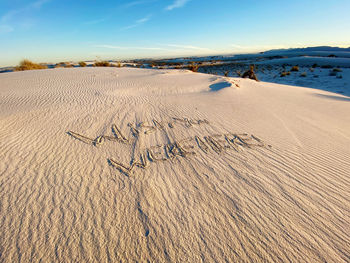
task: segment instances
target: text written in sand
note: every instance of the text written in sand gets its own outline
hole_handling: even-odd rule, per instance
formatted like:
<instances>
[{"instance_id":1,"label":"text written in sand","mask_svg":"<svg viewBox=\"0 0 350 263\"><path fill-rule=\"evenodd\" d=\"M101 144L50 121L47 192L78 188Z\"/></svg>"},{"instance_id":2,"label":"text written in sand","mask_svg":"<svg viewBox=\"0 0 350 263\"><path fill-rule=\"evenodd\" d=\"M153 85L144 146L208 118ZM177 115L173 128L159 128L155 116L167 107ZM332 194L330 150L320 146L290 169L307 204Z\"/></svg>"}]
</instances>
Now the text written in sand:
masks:
<instances>
[{"instance_id":1,"label":"text written in sand","mask_svg":"<svg viewBox=\"0 0 350 263\"><path fill-rule=\"evenodd\" d=\"M76 139L96 147L103 145L107 141L120 143L128 145L134 150L128 165L122 163L114 158L108 158L109 164L116 168L121 172L128 176L137 168L144 169L151 163L173 160L175 158L188 158L201 152L205 154L214 154L212 153L222 154L228 150L232 150L238 152L245 148L266 147L265 143L260 139L252 134L242 133L235 133L215 134L204 136L194 136L178 140L174 139L174 141L148 147L140 148L139 142L141 138L158 130L166 131L166 129L173 129L177 127L188 128L198 125L209 125L208 120L194 120L186 118L173 118L169 122L153 120L148 123L144 122L128 124L130 134L127 138L115 123L111 127L111 135L100 135L94 138L89 137L73 131L67 133Z\"/></svg>"}]
</instances>

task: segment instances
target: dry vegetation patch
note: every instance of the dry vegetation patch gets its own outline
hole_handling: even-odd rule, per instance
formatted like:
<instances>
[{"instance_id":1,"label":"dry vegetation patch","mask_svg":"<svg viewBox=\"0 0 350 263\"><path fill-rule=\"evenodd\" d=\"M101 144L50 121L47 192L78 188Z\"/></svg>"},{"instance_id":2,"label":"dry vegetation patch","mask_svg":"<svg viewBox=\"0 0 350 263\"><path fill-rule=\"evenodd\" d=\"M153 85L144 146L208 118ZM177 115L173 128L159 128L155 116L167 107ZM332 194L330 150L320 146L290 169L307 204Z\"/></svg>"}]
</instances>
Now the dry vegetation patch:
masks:
<instances>
[{"instance_id":1,"label":"dry vegetation patch","mask_svg":"<svg viewBox=\"0 0 350 263\"><path fill-rule=\"evenodd\" d=\"M94 63L93 66L96 67L109 67L111 66L110 62L106 61L98 61Z\"/></svg>"},{"instance_id":2,"label":"dry vegetation patch","mask_svg":"<svg viewBox=\"0 0 350 263\"><path fill-rule=\"evenodd\" d=\"M20 62L19 67L18 65L15 69L15 71L35 70L40 69L47 69L47 66L45 65L37 64L30 61L30 60L25 59Z\"/></svg>"},{"instance_id":3,"label":"dry vegetation patch","mask_svg":"<svg viewBox=\"0 0 350 263\"><path fill-rule=\"evenodd\" d=\"M85 62L81 61L80 63L79 61L79 66L82 67L86 67L87 65Z\"/></svg>"}]
</instances>

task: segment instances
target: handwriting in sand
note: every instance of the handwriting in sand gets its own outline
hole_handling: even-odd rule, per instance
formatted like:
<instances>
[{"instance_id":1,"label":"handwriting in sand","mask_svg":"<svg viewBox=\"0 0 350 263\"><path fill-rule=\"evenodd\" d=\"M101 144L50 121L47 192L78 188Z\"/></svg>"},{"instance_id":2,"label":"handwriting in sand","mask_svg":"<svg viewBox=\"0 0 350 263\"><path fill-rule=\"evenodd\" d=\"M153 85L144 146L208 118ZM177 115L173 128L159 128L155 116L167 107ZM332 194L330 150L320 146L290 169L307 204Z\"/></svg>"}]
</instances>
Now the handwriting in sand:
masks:
<instances>
[{"instance_id":1,"label":"handwriting in sand","mask_svg":"<svg viewBox=\"0 0 350 263\"><path fill-rule=\"evenodd\" d=\"M227 133L223 134L216 134L205 136L195 136L160 145L153 146L143 149L138 149L137 154L131 157L129 165L122 164L121 162L111 158L107 159L110 164L126 175L129 175L137 168L145 169L152 162L166 161L171 160L177 157L187 158L197 154L200 150L206 154L210 154L214 152L220 154L230 149L238 152L242 149L247 148L262 147L266 146L264 142L256 136L245 133L238 134L236 133ZM129 145L134 148L140 136L146 135L154 132L160 129L164 131L168 128L173 129L177 127L188 128L198 125L209 125L208 120L194 120L186 118L173 118L168 122L153 120L149 123L142 122L137 124L131 123L128 124L131 135L127 138L114 123L111 128L113 135L100 135L95 138L91 138L72 131L67 132L69 135L87 144L98 146L102 145L106 141L110 141Z\"/></svg>"}]
</instances>

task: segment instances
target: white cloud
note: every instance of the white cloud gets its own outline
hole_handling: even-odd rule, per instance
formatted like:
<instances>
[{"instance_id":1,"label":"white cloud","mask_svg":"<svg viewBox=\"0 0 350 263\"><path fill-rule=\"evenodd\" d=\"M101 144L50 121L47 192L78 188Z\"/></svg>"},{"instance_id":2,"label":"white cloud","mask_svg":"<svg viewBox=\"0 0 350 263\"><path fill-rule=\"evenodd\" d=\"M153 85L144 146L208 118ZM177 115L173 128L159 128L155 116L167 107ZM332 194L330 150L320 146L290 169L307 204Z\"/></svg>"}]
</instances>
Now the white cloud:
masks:
<instances>
[{"instance_id":1,"label":"white cloud","mask_svg":"<svg viewBox=\"0 0 350 263\"><path fill-rule=\"evenodd\" d=\"M147 17L142 18L136 21L137 24L141 24L146 22L149 21L151 16L147 16Z\"/></svg>"},{"instance_id":2,"label":"white cloud","mask_svg":"<svg viewBox=\"0 0 350 263\"><path fill-rule=\"evenodd\" d=\"M176 9L174 8L179 8L183 7L186 3L190 1L191 0L175 0L172 4L166 7L165 9L170 11L171 10Z\"/></svg>"},{"instance_id":3,"label":"white cloud","mask_svg":"<svg viewBox=\"0 0 350 263\"><path fill-rule=\"evenodd\" d=\"M125 30L133 28L143 24L150 20L150 19L152 16L153 15L149 15L140 19L136 20L134 24L121 28L121 30Z\"/></svg>"}]
</instances>

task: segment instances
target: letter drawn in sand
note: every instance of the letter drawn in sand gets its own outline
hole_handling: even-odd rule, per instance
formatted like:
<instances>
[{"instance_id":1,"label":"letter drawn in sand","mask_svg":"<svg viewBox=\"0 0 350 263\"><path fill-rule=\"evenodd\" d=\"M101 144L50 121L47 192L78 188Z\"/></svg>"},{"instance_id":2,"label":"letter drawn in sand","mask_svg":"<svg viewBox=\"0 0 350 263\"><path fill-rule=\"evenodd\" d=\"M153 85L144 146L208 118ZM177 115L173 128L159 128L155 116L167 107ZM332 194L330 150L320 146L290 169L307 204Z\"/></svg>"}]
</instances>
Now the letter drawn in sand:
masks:
<instances>
[{"instance_id":1,"label":"letter drawn in sand","mask_svg":"<svg viewBox=\"0 0 350 263\"><path fill-rule=\"evenodd\" d=\"M108 160L110 164L119 170L126 175L129 176L132 171L133 171L135 167L143 168L143 169L147 167L147 160L145 157L144 153L140 153L138 162L134 159L131 160L130 165L129 167L118 162L112 159L110 159Z\"/></svg>"},{"instance_id":2,"label":"letter drawn in sand","mask_svg":"<svg viewBox=\"0 0 350 263\"><path fill-rule=\"evenodd\" d=\"M88 137L82 135L78 133L76 133L72 131L68 131L67 133L76 139L77 139L87 144L93 144L95 140L92 139Z\"/></svg>"},{"instance_id":3,"label":"letter drawn in sand","mask_svg":"<svg viewBox=\"0 0 350 263\"><path fill-rule=\"evenodd\" d=\"M126 144L129 143L129 142L121 132L115 124L113 124L112 127L112 132L116 140L118 141Z\"/></svg>"}]
</instances>

